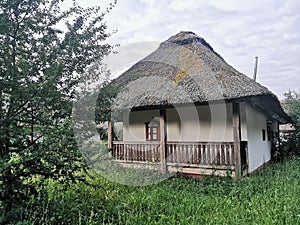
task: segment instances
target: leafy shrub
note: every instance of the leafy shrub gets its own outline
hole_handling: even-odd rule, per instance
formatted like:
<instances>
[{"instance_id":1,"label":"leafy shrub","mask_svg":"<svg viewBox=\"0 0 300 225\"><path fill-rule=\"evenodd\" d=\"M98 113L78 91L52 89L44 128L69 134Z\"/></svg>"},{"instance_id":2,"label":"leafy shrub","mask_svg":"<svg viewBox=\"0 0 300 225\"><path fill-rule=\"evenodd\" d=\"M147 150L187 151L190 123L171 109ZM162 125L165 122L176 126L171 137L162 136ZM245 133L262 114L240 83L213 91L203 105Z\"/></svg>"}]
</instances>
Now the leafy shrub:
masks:
<instances>
[{"instance_id":1,"label":"leafy shrub","mask_svg":"<svg viewBox=\"0 0 300 225\"><path fill-rule=\"evenodd\" d=\"M276 156L280 159L293 156L300 156L300 93L298 93L294 91L290 91L286 93L285 94L285 98L283 102L283 106L286 112L290 115L294 122L293 127L293 129L287 132L281 134L280 139L280 143L278 146L278 153L280 153Z\"/></svg>"}]
</instances>

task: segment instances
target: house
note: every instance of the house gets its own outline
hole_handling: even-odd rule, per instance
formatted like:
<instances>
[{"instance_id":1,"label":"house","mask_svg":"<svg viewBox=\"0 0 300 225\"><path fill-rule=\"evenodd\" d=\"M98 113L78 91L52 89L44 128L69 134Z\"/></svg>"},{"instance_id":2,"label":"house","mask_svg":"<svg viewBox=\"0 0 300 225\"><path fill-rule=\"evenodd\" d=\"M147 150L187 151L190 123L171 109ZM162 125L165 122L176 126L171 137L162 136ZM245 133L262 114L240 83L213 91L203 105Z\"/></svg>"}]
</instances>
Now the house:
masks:
<instances>
[{"instance_id":1,"label":"house","mask_svg":"<svg viewBox=\"0 0 300 225\"><path fill-rule=\"evenodd\" d=\"M202 38L191 32L180 32L161 43L158 49L134 65L112 82L122 87L116 98L112 107L112 120L109 124L109 137L108 144L112 151L112 157L122 165L135 164L159 164L163 173L178 172L197 175L208 174L225 175L229 173L234 177L251 173L271 159L271 151L273 139L279 131L279 124L290 122L290 118L283 110L276 96L266 88L233 68ZM122 125L121 137L113 136L114 122Z\"/></svg>"}]
</instances>

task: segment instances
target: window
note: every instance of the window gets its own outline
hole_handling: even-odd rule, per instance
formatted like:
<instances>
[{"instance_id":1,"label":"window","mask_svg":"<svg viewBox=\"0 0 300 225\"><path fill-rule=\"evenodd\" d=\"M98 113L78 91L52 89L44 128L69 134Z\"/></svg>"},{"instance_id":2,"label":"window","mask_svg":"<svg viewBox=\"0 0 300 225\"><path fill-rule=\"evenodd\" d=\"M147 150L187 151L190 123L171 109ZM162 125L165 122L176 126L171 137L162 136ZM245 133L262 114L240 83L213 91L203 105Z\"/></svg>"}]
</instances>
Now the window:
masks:
<instances>
[{"instance_id":1,"label":"window","mask_svg":"<svg viewBox=\"0 0 300 225\"><path fill-rule=\"evenodd\" d=\"M158 141L159 139L160 132L159 131L159 118L157 117L155 117L150 120L150 121L145 124L146 126L146 140L149 141Z\"/></svg>"},{"instance_id":2,"label":"window","mask_svg":"<svg viewBox=\"0 0 300 225\"><path fill-rule=\"evenodd\" d=\"M266 139L266 133L265 129L262 129L262 138L264 142Z\"/></svg>"}]
</instances>

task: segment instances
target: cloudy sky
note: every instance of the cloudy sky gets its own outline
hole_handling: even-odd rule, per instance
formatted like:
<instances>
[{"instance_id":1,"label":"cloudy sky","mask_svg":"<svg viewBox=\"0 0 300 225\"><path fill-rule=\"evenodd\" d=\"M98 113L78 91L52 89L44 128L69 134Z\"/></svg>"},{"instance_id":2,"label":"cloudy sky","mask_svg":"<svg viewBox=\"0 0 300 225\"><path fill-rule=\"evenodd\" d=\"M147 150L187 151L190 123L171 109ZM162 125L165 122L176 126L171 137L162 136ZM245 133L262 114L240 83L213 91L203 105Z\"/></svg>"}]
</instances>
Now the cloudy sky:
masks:
<instances>
[{"instance_id":1,"label":"cloudy sky","mask_svg":"<svg viewBox=\"0 0 300 225\"><path fill-rule=\"evenodd\" d=\"M253 76L254 61L255 55L259 57L257 81L267 87L281 98L283 98L283 93L290 89L300 91L300 0L250 0L246 1L232 0L119 0L116 6L106 17L109 30L118 29L117 33L109 40L111 44L118 44L126 46L136 43L151 41L161 42L181 31L191 31L202 37L232 66L249 77ZM80 0L81 5L108 5L109 0Z\"/></svg>"}]
</instances>

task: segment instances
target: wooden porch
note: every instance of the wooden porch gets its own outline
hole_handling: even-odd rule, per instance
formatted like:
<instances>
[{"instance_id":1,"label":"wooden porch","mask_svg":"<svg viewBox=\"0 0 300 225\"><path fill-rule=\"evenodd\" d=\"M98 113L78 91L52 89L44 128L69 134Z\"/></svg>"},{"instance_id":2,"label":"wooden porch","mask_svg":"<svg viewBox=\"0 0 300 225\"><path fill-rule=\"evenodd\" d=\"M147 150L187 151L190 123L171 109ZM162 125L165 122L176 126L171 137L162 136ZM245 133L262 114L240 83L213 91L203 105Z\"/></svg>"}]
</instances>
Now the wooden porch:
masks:
<instances>
[{"instance_id":1,"label":"wooden porch","mask_svg":"<svg viewBox=\"0 0 300 225\"><path fill-rule=\"evenodd\" d=\"M173 142L167 140L166 117L166 109L160 109L158 141L130 142L123 142L113 141L113 123L109 121L108 132L108 146L112 151L112 157L117 161L125 165L134 164L153 164L160 165L160 169L162 173L173 172L179 172L188 174L203 175L211 175L213 174L223 176L230 174L233 177L239 177L247 174L248 169L247 154L247 142L241 140L240 111L239 103L233 103L232 106L233 117L232 115L233 137L233 142Z\"/></svg>"},{"instance_id":2,"label":"wooden porch","mask_svg":"<svg viewBox=\"0 0 300 225\"><path fill-rule=\"evenodd\" d=\"M166 141L165 154L162 159L161 150L161 142L126 142L114 141L112 147L112 157L118 162L124 164L160 164L165 166L167 172L179 172L198 175L202 174L207 175L214 173L217 175L225 175L229 173L233 176L235 176L236 159L234 148L234 142L216 142L212 143L200 142L176 142ZM247 142L241 142L240 150L246 153ZM243 157L241 153L241 160L243 164Z\"/></svg>"}]
</instances>

